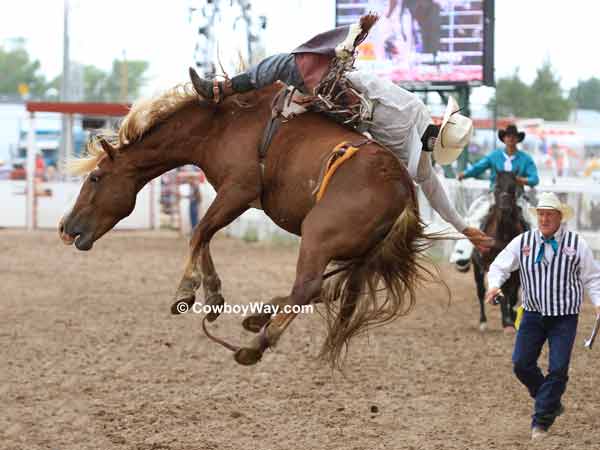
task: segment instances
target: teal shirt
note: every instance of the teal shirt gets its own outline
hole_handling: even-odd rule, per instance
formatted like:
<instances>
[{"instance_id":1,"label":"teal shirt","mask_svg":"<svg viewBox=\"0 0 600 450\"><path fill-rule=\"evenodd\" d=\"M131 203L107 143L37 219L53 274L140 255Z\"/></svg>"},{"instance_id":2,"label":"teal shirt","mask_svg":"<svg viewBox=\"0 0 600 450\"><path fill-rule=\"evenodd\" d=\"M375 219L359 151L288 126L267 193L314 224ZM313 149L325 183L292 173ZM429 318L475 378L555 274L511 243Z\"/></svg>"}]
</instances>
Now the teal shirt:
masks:
<instances>
[{"instance_id":1,"label":"teal shirt","mask_svg":"<svg viewBox=\"0 0 600 450\"><path fill-rule=\"evenodd\" d=\"M464 172L464 178L475 177L489 169L491 170L490 185L490 189L494 188L496 173L504 170L506 158L504 150L497 149L492 152L480 160L470 168ZM539 178L536 166L530 155L522 151L517 150L512 161L512 170L517 176L527 178L527 184L532 187L539 183Z\"/></svg>"}]
</instances>

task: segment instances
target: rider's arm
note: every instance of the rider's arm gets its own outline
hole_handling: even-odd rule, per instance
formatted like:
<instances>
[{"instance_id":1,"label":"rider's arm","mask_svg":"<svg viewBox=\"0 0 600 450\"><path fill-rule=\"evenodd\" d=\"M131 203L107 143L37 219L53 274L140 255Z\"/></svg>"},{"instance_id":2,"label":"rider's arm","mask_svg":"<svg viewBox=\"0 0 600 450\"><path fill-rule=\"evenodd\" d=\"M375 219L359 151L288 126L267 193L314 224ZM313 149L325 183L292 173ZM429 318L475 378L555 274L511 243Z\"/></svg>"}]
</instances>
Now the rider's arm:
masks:
<instances>
[{"instance_id":1,"label":"rider's arm","mask_svg":"<svg viewBox=\"0 0 600 450\"><path fill-rule=\"evenodd\" d=\"M494 288L500 288L509 277L512 272L518 269L519 265L519 258L521 235L519 235L512 240L498 255L494 260L489 269L488 276L488 290Z\"/></svg>"},{"instance_id":2,"label":"rider's arm","mask_svg":"<svg viewBox=\"0 0 600 450\"><path fill-rule=\"evenodd\" d=\"M536 166L532 158L528 158L525 167L525 175L527 179L527 184L532 187L536 186L539 182L539 178Z\"/></svg>"},{"instance_id":3,"label":"rider's arm","mask_svg":"<svg viewBox=\"0 0 600 450\"><path fill-rule=\"evenodd\" d=\"M389 18L393 12L396 8L397 4L397 0L390 0L389 6L388 10L386 14L386 18Z\"/></svg>"},{"instance_id":4,"label":"rider's arm","mask_svg":"<svg viewBox=\"0 0 600 450\"><path fill-rule=\"evenodd\" d=\"M419 161L417 173L415 180L421 187L425 196L434 210L447 222L454 226L460 233L468 226L450 202L445 192L437 175L431 165L431 159L428 153L422 151Z\"/></svg>"},{"instance_id":5,"label":"rider's arm","mask_svg":"<svg viewBox=\"0 0 600 450\"><path fill-rule=\"evenodd\" d=\"M463 177L466 178L475 177L479 175L492 167L492 162L489 154L481 159L475 164L464 172Z\"/></svg>"}]
</instances>

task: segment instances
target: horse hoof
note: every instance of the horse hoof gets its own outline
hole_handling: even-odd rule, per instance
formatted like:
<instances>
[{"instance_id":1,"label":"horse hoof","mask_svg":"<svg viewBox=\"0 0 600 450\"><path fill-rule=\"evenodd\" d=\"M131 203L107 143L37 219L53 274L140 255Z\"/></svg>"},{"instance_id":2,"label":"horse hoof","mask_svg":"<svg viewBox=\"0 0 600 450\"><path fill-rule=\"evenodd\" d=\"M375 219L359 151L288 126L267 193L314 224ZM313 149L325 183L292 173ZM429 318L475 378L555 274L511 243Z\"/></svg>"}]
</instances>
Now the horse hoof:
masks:
<instances>
[{"instance_id":1,"label":"horse hoof","mask_svg":"<svg viewBox=\"0 0 600 450\"><path fill-rule=\"evenodd\" d=\"M487 322L481 322L479 326L479 329L481 332L485 332L487 329Z\"/></svg>"},{"instance_id":2,"label":"horse hoof","mask_svg":"<svg viewBox=\"0 0 600 450\"><path fill-rule=\"evenodd\" d=\"M190 298L185 298L177 301L172 304L171 309L171 314L175 315L179 315L187 313L191 309L195 302L195 297L193 296Z\"/></svg>"},{"instance_id":3,"label":"horse hoof","mask_svg":"<svg viewBox=\"0 0 600 450\"><path fill-rule=\"evenodd\" d=\"M245 347L247 348L241 348L236 351L234 355L234 358L236 362L242 365L252 365L257 363L262 358L262 353L259 349L251 348Z\"/></svg>"},{"instance_id":4,"label":"horse hoof","mask_svg":"<svg viewBox=\"0 0 600 450\"><path fill-rule=\"evenodd\" d=\"M254 333L258 333L264 325L268 323L271 317L271 314L264 313L260 314L251 315L245 318L242 323L243 328L249 331Z\"/></svg>"},{"instance_id":5,"label":"horse hoof","mask_svg":"<svg viewBox=\"0 0 600 450\"><path fill-rule=\"evenodd\" d=\"M514 335L516 331L514 327L512 326L504 326L503 329L504 334L507 335Z\"/></svg>"},{"instance_id":6,"label":"horse hoof","mask_svg":"<svg viewBox=\"0 0 600 450\"><path fill-rule=\"evenodd\" d=\"M211 306L211 312L208 313L206 317L208 322L212 322L216 320L219 316L221 312L221 308L213 308L218 307L224 305L225 301L221 294L217 293L210 296L206 303L206 304Z\"/></svg>"}]
</instances>

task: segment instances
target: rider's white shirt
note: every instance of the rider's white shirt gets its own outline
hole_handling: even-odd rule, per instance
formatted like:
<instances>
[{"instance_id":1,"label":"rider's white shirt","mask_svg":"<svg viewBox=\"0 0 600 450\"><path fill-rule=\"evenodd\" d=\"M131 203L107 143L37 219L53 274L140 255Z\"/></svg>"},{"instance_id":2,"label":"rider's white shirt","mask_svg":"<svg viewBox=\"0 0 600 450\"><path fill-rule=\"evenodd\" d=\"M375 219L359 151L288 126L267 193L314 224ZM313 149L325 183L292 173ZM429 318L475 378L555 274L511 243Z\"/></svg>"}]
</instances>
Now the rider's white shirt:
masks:
<instances>
[{"instance_id":1,"label":"rider's white shirt","mask_svg":"<svg viewBox=\"0 0 600 450\"><path fill-rule=\"evenodd\" d=\"M443 219L454 226L458 231L462 231L468 226L449 201L438 177L432 167L430 154L421 150L421 137L432 120L429 111L418 96L396 85L390 81L379 77L371 72L361 71L355 71L347 74L348 79L354 84L357 89L368 96L374 102L372 124L368 130L373 138L391 150L406 165L413 180L419 184L431 206Z\"/></svg>"},{"instance_id":2,"label":"rider's white shirt","mask_svg":"<svg viewBox=\"0 0 600 450\"><path fill-rule=\"evenodd\" d=\"M373 124L368 128L373 137L391 150L408 166L409 162L410 152L405 144L410 139L413 128L420 140L427 127L432 121L429 111L418 96L371 72L358 70L347 74L347 78L354 84L359 91L367 95L369 99L373 101L374 105L372 120Z\"/></svg>"}]
</instances>

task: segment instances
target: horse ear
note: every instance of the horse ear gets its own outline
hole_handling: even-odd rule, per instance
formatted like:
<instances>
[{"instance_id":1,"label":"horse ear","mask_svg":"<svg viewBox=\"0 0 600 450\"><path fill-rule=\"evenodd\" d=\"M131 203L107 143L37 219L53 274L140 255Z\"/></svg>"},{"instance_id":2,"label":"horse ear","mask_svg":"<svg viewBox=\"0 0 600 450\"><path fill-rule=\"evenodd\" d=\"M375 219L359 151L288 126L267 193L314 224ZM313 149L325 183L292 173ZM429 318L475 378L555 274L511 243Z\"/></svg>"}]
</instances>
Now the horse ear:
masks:
<instances>
[{"instance_id":1,"label":"horse ear","mask_svg":"<svg viewBox=\"0 0 600 450\"><path fill-rule=\"evenodd\" d=\"M103 138L99 138L99 142L103 149L110 159L114 161L114 160L116 153L116 149L109 143Z\"/></svg>"}]
</instances>

